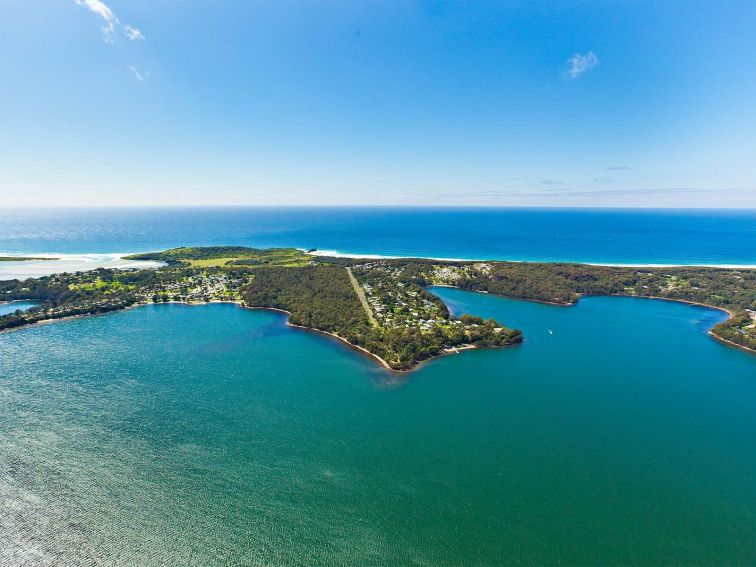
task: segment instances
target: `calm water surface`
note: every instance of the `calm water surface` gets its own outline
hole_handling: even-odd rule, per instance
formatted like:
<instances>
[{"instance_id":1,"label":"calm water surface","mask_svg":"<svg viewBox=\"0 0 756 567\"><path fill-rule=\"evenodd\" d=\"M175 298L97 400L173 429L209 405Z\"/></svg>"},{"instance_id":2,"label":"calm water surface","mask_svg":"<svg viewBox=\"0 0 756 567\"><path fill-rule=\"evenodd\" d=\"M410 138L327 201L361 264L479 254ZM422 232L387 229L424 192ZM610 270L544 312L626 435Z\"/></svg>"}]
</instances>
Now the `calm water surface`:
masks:
<instances>
[{"instance_id":1,"label":"calm water surface","mask_svg":"<svg viewBox=\"0 0 756 567\"><path fill-rule=\"evenodd\" d=\"M455 309L493 317L523 329L528 341L520 348L469 352L436 360L398 383L367 359L327 338L287 328L281 315L229 306L152 306L0 334L0 564L7 565L274 565L355 564L406 565L575 564L753 564L756 560L756 357L714 342L704 333L722 315L715 311L671 303L625 298L588 298L572 308L560 308L447 289L435 290Z\"/></svg>"},{"instance_id":2,"label":"calm water surface","mask_svg":"<svg viewBox=\"0 0 756 567\"><path fill-rule=\"evenodd\" d=\"M10 313L13 313L18 310L24 311L29 309L37 305L37 303L28 301L12 301L14 302L0 303L0 316Z\"/></svg>"}]
</instances>

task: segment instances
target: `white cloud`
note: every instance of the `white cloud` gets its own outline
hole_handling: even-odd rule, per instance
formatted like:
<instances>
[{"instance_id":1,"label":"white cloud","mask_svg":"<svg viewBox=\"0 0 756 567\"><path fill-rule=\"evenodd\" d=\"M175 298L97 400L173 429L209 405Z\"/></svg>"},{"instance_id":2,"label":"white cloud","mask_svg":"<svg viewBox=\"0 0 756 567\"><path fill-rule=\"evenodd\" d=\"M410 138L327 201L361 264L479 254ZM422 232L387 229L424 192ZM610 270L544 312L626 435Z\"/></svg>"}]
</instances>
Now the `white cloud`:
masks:
<instances>
[{"instance_id":1,"label":"white cloud","mask_svg":"<svg viewBox=\"0 0 756 567\"><path fill-rule=\"evenodd\" d=\"M141 82L145 81L149 76L149 72L142 73L137 69L133 66L130 65L129 68L132 72L134 74L135 78Z\"/></svg>"},{"instance_id":2,"label":"white cloud","mask_svg":"<svg viewBox=\"0 0 756 567\"><path fill-rule=\"evenodd\" d=\"M127 37L131 40L144 40L145 38L139 29L132 27L133 26L126 25L124 28L124 32Z\"/></svg>"},{"instance_id":3,"label":"white cloud","mask_svg":"<svg viewBox=\"0 0 756 567\"><path fill-rule=\"evenodd\" d=\"M568 60L569 68L566 75L573 79L577 79L587 72L595 67L599 64L599 59L591 50L585 54L576 53Z\"/></svg>"},{"instance_id":4,"label":"white cloud","mask_svg":"<svg viewBox=\"0 0 756 567\"><path fill-rule=\"evenodd\" d=\"M101 16L107 23L113 22L115 18L114 14L111 9L100 0L76 0L77 5L83 5L90 9L93 12Z\"/></svg>"},{"instance_id":5,"label":"white cloud","mask_svg":"<svg viewBox=\"0 0 756 567\"><path fill-rule=\"evenodd\" d=\"M129 25L122 24L111 8L106 5L102 0L75 0L76 4L85 7L102 18L105 24L102 29L103 33L103 37L106 43L113 44L116 30L120 29L128 39L133 40L139 39L144 40L144 36L139 29Z\"/></svg>"},{"instance_id":6,"label":"white cloud","mask_svg":"<svg viewBox=\"0 0 756 567\"><path fill-rule=\"evenodd\" d=\"M77 5L84 6L94 13L98 15L104 20L105 24L103 28L102 28L104 40L108 43L113 43L113 35L115 31L115 26L117 19L110 8L100 0L75 0Z\"/></svg>"}]
</instances>

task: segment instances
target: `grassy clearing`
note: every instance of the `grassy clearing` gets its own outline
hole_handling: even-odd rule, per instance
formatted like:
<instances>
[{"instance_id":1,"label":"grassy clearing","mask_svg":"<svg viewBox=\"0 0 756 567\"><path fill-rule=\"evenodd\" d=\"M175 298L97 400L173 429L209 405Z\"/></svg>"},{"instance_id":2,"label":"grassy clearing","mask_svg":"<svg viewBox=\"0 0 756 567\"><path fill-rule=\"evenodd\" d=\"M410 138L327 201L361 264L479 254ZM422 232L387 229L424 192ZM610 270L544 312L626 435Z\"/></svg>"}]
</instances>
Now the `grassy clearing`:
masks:
<instances>
[{"instance_id":1,"label":"grassy clearing","mask_svg":"<svg viewBox=\"0 0 756 567\"><path fill-rule=\"evenodd\" d=\"M194 259L188 260L189 264L193 267L200 267L204 268L211 267L224 267L229 263L241 259L238 257L224 257L220 258Z\"/></svg>"},{"instance_id":2,"label":"grassy clearing","mask_svg":"<svg viewBox=\"0 0 756 567\"><path fill-rule=\"evenodd\" d=\"M125 284L117 280L105 281L98 277L96 280L90 282L71 284L69 284L68 289L75 291L103 291L107 293L119 290L130 289L134 289L136 286L132 284Z\"/></svg>"},{"instance_id":3,"label":"grassy clearing","mask_svg":"<svg viewBox=\"0 0 756 567\"><path fill-rule=\"evenodd\" d=\"M139 254L127 257L131 259L146 260L156 260L171 263L180 263L199 268L224 268L270 266L297 267L307 266L312 258L300 250L292 248L268 249L259 249L244 247L219 247L197 248L185 247L155 253Z\"/></svg>"},{"instance_id":4,"label":"grassy clearing","mask_svg":"<svg viewBox=\"0 0 756 567\"><path fill-rule=\"evenodd\" d=\"M99 278L94 281L85 283L77 284L71 284L67 287L72 290L82 290L87 291L98 290L109 286L108 282L103 281L103 280Z\"/></svg>"}]
</instances>

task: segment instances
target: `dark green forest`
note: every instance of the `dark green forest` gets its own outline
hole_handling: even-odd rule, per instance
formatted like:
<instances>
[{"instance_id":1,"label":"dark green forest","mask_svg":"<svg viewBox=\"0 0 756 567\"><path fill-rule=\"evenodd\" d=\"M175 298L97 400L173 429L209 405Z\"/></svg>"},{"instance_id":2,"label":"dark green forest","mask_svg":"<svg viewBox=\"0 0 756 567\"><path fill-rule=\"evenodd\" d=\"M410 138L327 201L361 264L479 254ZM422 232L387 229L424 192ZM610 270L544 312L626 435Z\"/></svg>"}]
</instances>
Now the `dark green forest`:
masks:
<instances>
[{"instance_id":1,"label":"dark green forest","mask_svg":"<svg viewBox=\"0 0 756 567\"><path fill-rule=\"evenodd\" d=\"M756 270L701 267L661 267L647 268L600 266L564 263L500 262L442 262L424 259L381 260L381 264L401 268L403 279L424 286L440 283L474 291L484 291L510 298L567 305L574 304L581 296L602 295L621 295L658 298L696 303L726 309L733 317L711 329L714 335L752 350L756 350L756 327L748 311L756 311ZM322 258L321 261L339 265L353 264L356 260L341 258ZM439 267L451 269L459 277L443 278L436 276Z\"/></svg>"},{"instance_id":2,"label":"dark green forest","mask_svg":"<svg viewBox=\"0 0 756 567\"><path fill-rule=\"evenodd\" d=\"M466 344L491 347L517 344L523 340L520 331L508 329L504 332L497 333L492 330L500 325L494 321L471 317L465 320L470 325L474 325L472 329L436 326L429 332L422 332L416 328L385 328L371 326L343 266L324 264L302 268L269 267L256 269L252 283L241 291L245 304L251 307L267 307L285 310L291 313L290 323L332 333L375 354L396 370L407 370L423 360L439 354L445 349Z\"/></svg>"},{"instance_id":3,"label":"dark green forest","mask_svg":"<svg viewBox=\"0 0 756 567\"><path fill-rule=\"evenodd\" d=\"M426 289L431 284L446 284L469 290L489 292L511 298L569 305L588 295L622 295L694 302L727 310L732 317L711 330L715 336L756 352L756 270L691 267L634 268L558 263L494 262L443 262L425 259L368 260L312 257L297 249L259 249L236 247L183 248L137 255L137 259L162 261L165 265L156 269L128 270L101 269L25 280L0 281L0 301L33 300L40 305L22 313L13 313L0 317L0 330L73 315L100 313L151 302L182 301L186 302L237 301L253 307L279 308L290 312L292 324L332 333L380 357L392 368L401 370L460 345L501 346L516 344L523 340L519 331L508 329L495 321L466 316L455 320L441 300ZM371 324L348 275L348 266L368 295L379 323Z\"/></svg>"}]
</instances>

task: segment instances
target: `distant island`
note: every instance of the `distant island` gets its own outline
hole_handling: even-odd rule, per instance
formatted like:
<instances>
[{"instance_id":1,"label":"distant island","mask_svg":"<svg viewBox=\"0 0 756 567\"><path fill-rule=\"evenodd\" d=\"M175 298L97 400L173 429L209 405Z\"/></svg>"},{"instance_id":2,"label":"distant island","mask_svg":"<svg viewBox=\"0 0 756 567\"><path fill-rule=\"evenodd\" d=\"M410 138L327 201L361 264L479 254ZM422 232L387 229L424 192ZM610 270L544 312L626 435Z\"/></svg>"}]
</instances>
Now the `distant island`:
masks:
<instances>
[{"instance_id":1,"label":"distant island","mask_svg":"<svg viewBox=\"0 0 756 567\"><path fill-rule=\"evenodd\" d=\"M151 260L163 263L160 268L135 270L104 269L53 275L35 279L0 281L0 301L29 300L39 303L34 308L0 316L0 331L46 320L108 312L142 304L174 302L194 303L233 302L249 308L277 309L288 313L290 324L332 335L365 352L393 371L406 371L433 357L467 348L516 346L523 341L522 333L497 321L472 315L452 316L443 301L426 289L431 285L451 286L519 299L570 306L586 295L622 295L688 302L725 310L731 316L710 331L713 336L733 346L756 352L756 269L694 267L634 268L561 263L446 261L426 259L367 259L315 256L293 248L261 249L234 247L181 248L130 256L129 260Z\"/></svg>"}]
</instances>

